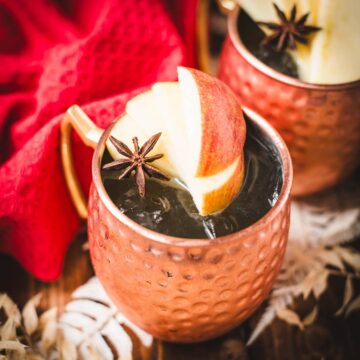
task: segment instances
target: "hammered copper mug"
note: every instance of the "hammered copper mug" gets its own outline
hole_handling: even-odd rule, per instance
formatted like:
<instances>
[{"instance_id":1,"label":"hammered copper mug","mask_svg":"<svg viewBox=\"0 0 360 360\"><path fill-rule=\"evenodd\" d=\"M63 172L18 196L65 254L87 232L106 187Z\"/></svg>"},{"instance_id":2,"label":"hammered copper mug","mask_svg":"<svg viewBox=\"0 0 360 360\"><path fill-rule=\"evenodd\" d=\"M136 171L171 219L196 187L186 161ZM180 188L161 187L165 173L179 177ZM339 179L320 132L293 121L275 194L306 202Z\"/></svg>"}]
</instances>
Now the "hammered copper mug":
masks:
<instances>
[{"instance_id":1,"label":"hammered copper mug","mask_svg":"<svg viewBox=\"0 0 360 360\"><path fill-rule=\"evenodd\" d=\"M279 132L284 139L289 149L292 158L294 170L294 178L293 195L304 195L316 192L331 187L353 172L360 164L360 80L348 83L336 85L318 85L306 83L294 78L282 74L270 68L259 60L247 50L240 38L238 28L242 31L247 31L238 20L241 9L237 6L230 13L228 19L228 33L220 59L218 77L230 86L238 96L242 104L254 110L270 122Z\"/></svg>"},{"instance_id":2,"label":"hammered copper mug","mask_svg":"<svg viewBox=\"0 0 360 360\"><path fill-rule=\"evenodd\" d=\"M88 217L88 234L91 257L95 272L110 297L124 315L136 325L158 338L178 342L193 342L206 340L221 335L239 324L251 314L266 297L280 269L286 246L289 228L290 192L292 181L292 164L286 145L276 131L258 115L248 109L244 110L248 120L274 143L283 164L283 186L276 204L264 217L250 227L232 234L214 239L186 239L167 236L145 228L121 213L109 197L102 183L100 166L106 143L114 123L104 131L97 128L78 106L73 106L67 112L61 126L62 159L65 177L76 208L82 218ZM77 131L86 144L95 148L92 164L92 184L90 192L88 210L82 193L77 182L72 163L70 138L72 127Z\"/></svg>"}]
</instances>

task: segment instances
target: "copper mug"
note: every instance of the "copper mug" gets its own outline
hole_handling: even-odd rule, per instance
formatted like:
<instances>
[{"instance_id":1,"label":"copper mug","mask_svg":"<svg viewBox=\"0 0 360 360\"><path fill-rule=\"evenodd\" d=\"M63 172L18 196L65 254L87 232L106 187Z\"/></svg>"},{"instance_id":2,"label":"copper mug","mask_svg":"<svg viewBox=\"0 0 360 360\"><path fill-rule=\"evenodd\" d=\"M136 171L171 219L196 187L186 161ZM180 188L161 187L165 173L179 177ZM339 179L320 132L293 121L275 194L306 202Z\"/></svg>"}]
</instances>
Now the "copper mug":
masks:
<instances>
[{"instance_id":1,"label":"copper mug","mask_svg":"<svg viewBox=\"0 0 360 360\"><path fill-rule=\"evenodd\" d=\"M188 343L206 340L222 334L238 325L252 313L266 297L280 269L286 246L289 228L290 192L292 181L292 164L286 145L276 131L262 118L251 110L244 109L248 119L272 140L279 152L283 165L283 186L277 202L266 215L250 227L235 233L214 239L186 239L167 236L145 228L121 213L109 197L101 180L100 166L106 143L114 123L104 131L96 127L79 107L73 106L67 111L61 126L62 160L65 177L74 203L81 217L88 218L88 235L91 257L95 272L110 297L124 315L135 324L156 337L164 340ZM92 180L88 208L76 178L72 162L70 136L73 127L86 144L95 148L92 163Z\"/></svg>"},{"instance_id":2,"label":"copper mug","mask_svg":"<svg viewBox=\"0 0 360 360\"><path fill-rule=\"evenodd\" d=\"M268 120L279 132L284 139L289 149L292 158L294 170L294 183L292 191L292 195L307 195L331 187L353 172L360 165L360 80L337 85L318 85L306 83L282 74L270 68L259 60L247 50L240 38L237 25L240 9L237 5L230 13L228 19L228 34L223 47L219 65L218 77L230 86L238 96L242 104L254 110ZM240 31L247 31L239 24Z\"/></svg>"}]
</instances>

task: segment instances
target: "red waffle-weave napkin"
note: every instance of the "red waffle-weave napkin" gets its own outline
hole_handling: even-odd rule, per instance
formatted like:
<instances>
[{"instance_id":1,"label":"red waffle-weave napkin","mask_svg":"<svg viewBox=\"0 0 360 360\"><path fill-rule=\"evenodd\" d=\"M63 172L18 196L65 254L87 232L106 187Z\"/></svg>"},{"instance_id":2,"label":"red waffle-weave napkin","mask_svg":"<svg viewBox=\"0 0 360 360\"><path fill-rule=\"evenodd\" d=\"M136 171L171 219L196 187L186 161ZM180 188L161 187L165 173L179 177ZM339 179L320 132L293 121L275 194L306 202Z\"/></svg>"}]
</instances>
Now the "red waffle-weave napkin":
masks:
<instances>
[{"instance_id":1,"label":"red waffle-weave napkin","mask_svg":"<svg viewBox=\"0 0 360 360\"><path fill-rule=\"evenodd\" d=\"M62 173L59 148L59 122L62 114L72 103L79 103L98 125L104 127L123 111L126 101L140 91L156 81L176 79L176 66L181 65L193 65L195 13L197 0L168 1L154 0L74 0L56 1L0 0L0 250L15 256L26 269L40 279L51 280L59 277L65 252L79 227L79 221L67 191ZM74 135L74 154L80 181L86 194L90 184L90 164L92 151L81 144L80 140Z\"/></svg>"}]
</instances>

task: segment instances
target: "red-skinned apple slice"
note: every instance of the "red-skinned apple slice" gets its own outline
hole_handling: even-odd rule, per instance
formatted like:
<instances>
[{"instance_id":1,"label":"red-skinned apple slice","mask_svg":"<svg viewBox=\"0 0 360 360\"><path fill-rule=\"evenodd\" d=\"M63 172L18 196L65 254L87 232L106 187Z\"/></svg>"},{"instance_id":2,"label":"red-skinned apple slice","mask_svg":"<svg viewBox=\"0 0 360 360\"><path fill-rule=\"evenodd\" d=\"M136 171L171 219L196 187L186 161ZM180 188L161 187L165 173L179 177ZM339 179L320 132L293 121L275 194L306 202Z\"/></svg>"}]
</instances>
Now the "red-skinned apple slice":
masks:
<instances>
[{"instance_id":1,"label":"red-skinned apple slice","mask_svg":"<svg viewBox=\"0 0 360 360\"><path fill-rule=\"evenodd\" d=\"M153 86L153 90L159 111L163 119L163 128L166 132L171 144L172 158L179 164L174 166L177 170L180 178L187 186L201 215L206 215L223 210L234 198L240 189L244 178L243 151L246 130L241 108L235 96L227 86L218 80L196 70L179 68L179 82L170 82L158 83ZM208 157L215 159L215 161L209 162ZM222 106L219 111L216 106ZM220 134L222 138L218 138Z\"/></svg>"},{"instance_id":2,"label":"red-skinned apple slice","mask_svg":"<svg viewBox=\"0 0 360 360\"><path fill-rule=\"evenodd\" d=\"M179 82L165 82L155 84L151 91L146 92L134 98L127 104L126 111L130 116L126 116L114 127L113 135L124 142L141 133L144 139L156 133L162 131L162 135L157 146L153 151L164 153L164 158L157 161L153 164L165 172L175 177L185 184L191 194L200 214L204 216L221 211L229 205L238 193L242 185L244 177L244 165L243 148L245 140L246 130L241 108L235 96L229 88L219 80L197 70L178 67ZM111 156L114 153L108 143Z\"/></svg>"},{"instance_id":3,"label":"red-skinned apple slice","mask_svg":"<svg viewBox=\"0 0 360 360\"><path fill-rule=\"evenodd\" d=\"M178 67L179 80L184 110L184 117L187 127L190 142L196 145L194 162L196 169L196 176L207 176L216 174L232 164L243 152L246 134L246 128L241 107L233 91L225 84L219 80L204 73L198 70Z\"/></svg>"}]
</instances>

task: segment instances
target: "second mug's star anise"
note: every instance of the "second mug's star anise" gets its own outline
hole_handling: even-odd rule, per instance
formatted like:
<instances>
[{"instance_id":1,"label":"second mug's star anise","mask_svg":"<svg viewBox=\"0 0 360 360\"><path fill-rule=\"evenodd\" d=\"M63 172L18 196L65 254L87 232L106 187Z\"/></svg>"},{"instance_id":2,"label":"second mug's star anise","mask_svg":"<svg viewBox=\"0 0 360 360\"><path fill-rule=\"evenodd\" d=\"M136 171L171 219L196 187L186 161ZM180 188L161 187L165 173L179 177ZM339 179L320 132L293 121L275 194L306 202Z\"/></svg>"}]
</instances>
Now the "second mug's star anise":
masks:
<instances>
[{"instance_id":1,"label":"second mug's star anise","mask_svg":"<svg viewBox=\"0 0 360 360\"><path fill-rule=\"evenodd\" d=\"M154 161L163 157L163 154L159 154L148 156L149 152L154 148L162 133L159 133L154 135L141 146L140 149L137 136L133 138L134 152L132 152L126 144L110 135L110 140L116 149L124 158L113 161L103 166L103 170L123 170L118 179L122 179L129 176L133 173L135 174L135 180L141 197L145 197L145 174L151 177L167 181L171 179L160 171L160 170L149 164Z\"/></svg>"},{"instance_id":2,"label":"second mug's star anise","mask_svg":"<svg viewBox=\"0 0 360 360\"><path fill-rule=\"evenodd\" d=\"M293 6L290 14L290 18L287 18L284 12L280 10L278 6L274 3L273 4L275 9L280 22L281 23L267 22L257 22L258 25L264 26L273 31L272 33L265 37L261 44L266 45L275 45L278 51L283 51L287 48L296 49L296 41L304 44L308 44L308 35L314 32L321 30L321 28L316 26L304 25L310 13L306 13L296 20L297 14L297 10L296 5Z\"/></svg>"}]
</instances>

